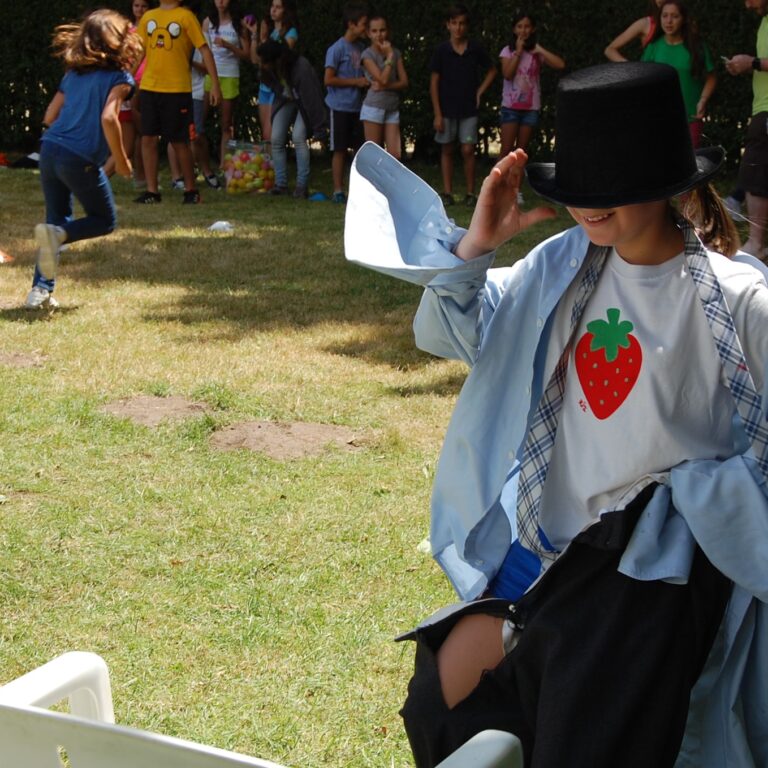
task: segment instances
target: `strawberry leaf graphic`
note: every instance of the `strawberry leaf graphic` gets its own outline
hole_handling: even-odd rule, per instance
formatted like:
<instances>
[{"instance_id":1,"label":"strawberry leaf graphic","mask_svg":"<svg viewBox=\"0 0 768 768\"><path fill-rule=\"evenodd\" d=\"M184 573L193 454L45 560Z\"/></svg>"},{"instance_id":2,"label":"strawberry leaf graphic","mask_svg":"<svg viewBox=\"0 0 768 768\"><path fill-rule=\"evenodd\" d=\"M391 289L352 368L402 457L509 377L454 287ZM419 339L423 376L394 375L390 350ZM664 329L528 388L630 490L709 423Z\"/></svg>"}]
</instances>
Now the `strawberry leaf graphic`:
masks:
<instances>
[{"instance_id":1,"label":"strawberry leaf graphic","mask_svg":"<svg viewBox=\"0 0 768 768\"><path fill-rule=\"evenodd\" d=\"M635 326L629 321L619 320L620 310L615 308L608 308L607 313L608 321L600 319L589 322L586 327L587 331L593 335L590 346L591 351L604 350L606 362L613 362L618 356L620 347L626 349L630 347L629 335Z\"/></svg>"}]
</instances>

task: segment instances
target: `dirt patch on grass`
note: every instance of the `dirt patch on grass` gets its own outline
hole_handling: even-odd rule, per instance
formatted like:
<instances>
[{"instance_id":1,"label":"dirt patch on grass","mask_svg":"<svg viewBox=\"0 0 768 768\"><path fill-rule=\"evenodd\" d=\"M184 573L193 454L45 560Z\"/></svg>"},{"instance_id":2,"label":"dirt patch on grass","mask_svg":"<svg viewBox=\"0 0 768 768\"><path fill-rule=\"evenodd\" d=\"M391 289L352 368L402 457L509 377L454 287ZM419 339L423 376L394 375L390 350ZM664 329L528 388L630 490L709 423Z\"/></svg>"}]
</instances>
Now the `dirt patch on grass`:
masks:
<instances>
[{"instance_id":1,"label":"dirt patch on grass","mask_svg":"<svg viewBox=\"0 0 768 768\"><path fill-rule=\"evenodd\" d=\"M43 365L47 357L36 350L31 352L0 352L0 365L17 368L22 368L39 367Z\"/></svg>"},{"instance_id":2,"label":"dirt patch on grass","mask_svg":"<svg viewBox=\"0 0 768 768\"><path fill-rule=\"evenodd\" d=\"M138 424L153 427L166 420L177 421L205 413L208 409L204 404L190 401L180 396L172 396L166 397L143 395L108 404L103 407L103 411L121 418L127 418Z\"/></svg>"},{"instance_id":3,"label":"dirt patch on grass","mask_svg":"<svg viewBox=\"0 0 768 768\"><path fill-rule=\"evenodd\" d=\"M231 425L216 432L211 437L211 445L220 450L246 449L265 454L277 460L293 459L319 455L331 446L347 451L356 450L360 447L355 435L350 429L338 426L313 423L254 421Z\"/></svg>"}]
</instances>

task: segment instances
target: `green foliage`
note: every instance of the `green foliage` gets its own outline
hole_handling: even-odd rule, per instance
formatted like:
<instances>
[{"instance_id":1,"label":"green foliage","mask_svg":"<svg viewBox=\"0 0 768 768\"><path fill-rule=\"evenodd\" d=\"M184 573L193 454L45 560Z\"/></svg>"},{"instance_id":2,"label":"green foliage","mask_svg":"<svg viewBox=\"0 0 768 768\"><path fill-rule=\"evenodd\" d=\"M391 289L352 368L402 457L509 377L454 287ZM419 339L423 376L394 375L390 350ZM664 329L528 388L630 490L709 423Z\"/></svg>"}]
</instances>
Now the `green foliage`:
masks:
<instances>
[{"instance_id":1,"label":"green foliage","mask_svg":"<svg viewBox=\"0 0 768 768\"><path fill-rule=\"evenodd\" d=\"M79 16L90 3L68 0L52 4L41 0L29 0L16 13L13 24L4 25L0 33L0 102L5 106L0 115L0 147L30 150L38 142L41 117L61 75L60 63L46 54L54 25ZM746 119L750 113L751 91L749 77L734 78L726 74L718 56L754 52L757 18L738 3L724 3L719 0L699 0L694 9L704 38L715 57L719 82L705 130L707 141L725 145L732 163L736 161ZM415 143L421 155L433 153L431 108L428 91L428 63L434 46L447 36L443 22L446 0L415 3L410 0L391 0L380 6L390 19L394 44L402 50L411 84L403 96L401 113L404 136ZM537 17L541 44L564 56L568 71L604 61L603 50L610 40L648 9L642 0L612 5L598 0L542 0L528 3L528 10ZM321 73L327 47L342 33L340 0L316 0L300 3L301 24L300 48ZM515 0L476 0L468 4L472 13L471 34L482 41L494 61L509 37L511 17L522 4ZM241 86L242 97L236 120L238 135L250 139L258 138L256 99L258 80L256 69L244 64ZM530 150L542 159L551 154L554 117L554 94L559 74L545 68L543 79L543 111L538 136ZM486 153L497 132L501 82L498 77L483 103L481 113L481 147ZM266 13L267 0L256 3L244 0L244 11ZM639 43L625 51L630 58L639 58ZM128 2L106 3L110 6L128 13Z\"/></svg>"}]
</instances>

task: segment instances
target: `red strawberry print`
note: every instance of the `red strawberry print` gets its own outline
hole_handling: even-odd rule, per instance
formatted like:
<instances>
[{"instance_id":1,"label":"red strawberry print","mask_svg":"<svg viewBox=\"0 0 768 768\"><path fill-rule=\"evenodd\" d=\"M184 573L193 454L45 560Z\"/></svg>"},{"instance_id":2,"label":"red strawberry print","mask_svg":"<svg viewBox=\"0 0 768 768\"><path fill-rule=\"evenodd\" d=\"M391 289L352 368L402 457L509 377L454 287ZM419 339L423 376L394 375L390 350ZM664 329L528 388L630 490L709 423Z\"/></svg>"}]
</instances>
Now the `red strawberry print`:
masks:
<instances>
[{"instance_id":1,"label":"red strawberry print","mask_svg":"<svg viewBox=\"0 0 768 768\"><path fill-rule=\"evenodd\" d=\"M621 310L610 307L607 311L607 321L599 319L588 322L587 331L578 342L575 352L575 363L577 374L586 398L595 416L602 420L614 413L625 400L636 383L642 365L642 351L636 337L631 335L634 325L626 320L619 320Z\"/></svg>"}]
</instances>

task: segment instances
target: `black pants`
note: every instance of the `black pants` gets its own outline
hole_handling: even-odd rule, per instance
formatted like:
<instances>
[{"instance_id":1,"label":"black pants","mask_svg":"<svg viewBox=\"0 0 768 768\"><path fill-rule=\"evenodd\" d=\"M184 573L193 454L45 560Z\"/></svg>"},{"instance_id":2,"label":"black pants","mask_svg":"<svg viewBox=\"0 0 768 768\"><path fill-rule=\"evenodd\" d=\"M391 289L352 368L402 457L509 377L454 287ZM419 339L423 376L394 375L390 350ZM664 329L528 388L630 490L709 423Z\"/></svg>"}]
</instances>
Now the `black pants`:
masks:
<instances>
[{"instance_id":1,"label":"black pants","mask_svg":"<svg viewBox=\"0 0 768 768\"><path fill-rule=\"evenodd\" d=\"M509 602L495 599L468 605L420 626L410 636L417 640L415 671L402 712L417 768L431 768L478 732L489 727L514 733L523 743L526 768L665 768L675 763L685 728L690 692L702 669L723 616L732 585L697 548L687 585L637 581L618 573L617 566L637 520L652 492L650 487L624 511L609 514L577 538L532 590L515 605L513 614L524 627L519 642L494 670L487 671L472 693L450 710L444 702L435 657L438 647L461 616L478 610L500 616L510 611Z\"/></svg>"}]
</instances>

